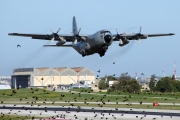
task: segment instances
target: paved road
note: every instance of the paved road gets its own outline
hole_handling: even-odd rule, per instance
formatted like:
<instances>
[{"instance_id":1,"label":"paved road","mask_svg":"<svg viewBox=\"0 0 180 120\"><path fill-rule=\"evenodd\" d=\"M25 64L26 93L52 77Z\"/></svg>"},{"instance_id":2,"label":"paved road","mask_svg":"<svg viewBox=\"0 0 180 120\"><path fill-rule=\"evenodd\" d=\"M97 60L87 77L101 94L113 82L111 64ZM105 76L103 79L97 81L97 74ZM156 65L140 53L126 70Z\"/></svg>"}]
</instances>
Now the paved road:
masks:
<instances>
[{"instance_id":1,"label":"paved road","mask_svg":"<svg viewBox=\"0 0 180 120\"><path fill-rule=\"evenodd\" d=\"M140 103L138 102L104 102L107 106L107 104L114 105L112 104L116 105L114 104L127 105L129 104L134 105L139 105ZM67 103L72 104L84 104L84 102L67 102L69 101L65 102L60 102L56 101L56 102L49 101L44 102L47 104L53 104L51 103L58 104L63 104ZM7 101L9 102L4 101L5 105L6 104L12 103L10 104L14 103L12 104L25 104L28 102L26 101L20 101L22 102L18 101L13 101L11 102ZM162 105L172 105L175 106L173 105L180 106L180 103L157 103L161 106ZM85 102L90 105L93 104L104 104L101 102ZM140 104L142 105L153 105L153 103L148 102L144 102L142 103ZM43 104L44 101L36 101L36 104Z\"/></svg>"},{"instance_id":2,"label":"paved road","mask_svg":"<svg viewBox=\"0 0 180 120\"><path fill-rule=\"evenodd\" d=\"M48 117L53 116L57 118L64 118L74 120L77 118L78 119L85 120L83 119L88 118L88 120L93 119L106 119L110 120L117 119L130 120L134 119L135 120L139 119L148 120L156 119L171 120L169 119L175 120L179 120L180 118L180 110L166 110L146 109L138 109L124 108L116 110L113 108L93 108L92 110L92 107L79 107L81 108L73 107L69 107L45 106L40 106L20 105L15 105L17 106L9 105L0 105L0 110L1 114L23 115L33 116Z\"/></svg>"}]
</instances>

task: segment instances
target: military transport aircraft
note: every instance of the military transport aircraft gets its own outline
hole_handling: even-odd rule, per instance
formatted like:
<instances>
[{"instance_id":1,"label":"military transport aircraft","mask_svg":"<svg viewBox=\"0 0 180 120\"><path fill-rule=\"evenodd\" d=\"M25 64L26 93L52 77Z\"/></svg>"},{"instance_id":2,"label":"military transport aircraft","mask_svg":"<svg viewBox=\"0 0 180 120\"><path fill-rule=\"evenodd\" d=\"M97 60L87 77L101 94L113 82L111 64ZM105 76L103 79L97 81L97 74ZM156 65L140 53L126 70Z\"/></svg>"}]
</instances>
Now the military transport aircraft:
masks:
<instances>
[{"instance_id":1,"label":"military transport aircraft","mask_svg":"<svg viewBox=\"0 0 180 120\"><path fill-rule=\"evenodd\" d=\"M44 45L44 47L72 47L79 53L84 57L85 56L91 55L95 53L98 53L100 56L101 57L105 55L105 53L110 45L115 41L120 41L119 46L123 46L128 44L130 41L131 40L138 40L139 44L140 43L140 39L147 39L148 37L165 36L169 36L174 35L173 33L163 34L141 34L141 28L140 26L140 31L139 33L125 34L127 33L119 34L118 32L115 34L110 34L112 33L108 30L107 29L101 30L91 35L81 35L79 34L81 29L80 27L79 31L77 25L76 20L74 15L73 19L72 28L72 34L58 34L61 28L60 27L56 33L50 30L53 33L51 34L31 34L13 33L9 33L9 35L18 36L28 37L32 37L32 39L38 39L54 41L54 40L59 42L56 43L56 45ZM72 42L72 44L64 44L67 42Z\"/></svg>"}]
</instances>

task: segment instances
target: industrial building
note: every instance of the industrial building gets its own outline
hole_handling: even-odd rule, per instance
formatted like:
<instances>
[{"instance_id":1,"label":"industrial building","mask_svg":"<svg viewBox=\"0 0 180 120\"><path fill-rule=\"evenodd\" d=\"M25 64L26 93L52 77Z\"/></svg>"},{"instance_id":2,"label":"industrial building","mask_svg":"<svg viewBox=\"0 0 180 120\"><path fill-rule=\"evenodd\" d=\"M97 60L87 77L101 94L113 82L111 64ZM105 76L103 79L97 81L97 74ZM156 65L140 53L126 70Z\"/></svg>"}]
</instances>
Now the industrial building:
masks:
<instances>
[{"instance_id":1,"label":"industrial building","mask_svg":"<svg viewBox=\"0 0 180 120\"><path fill-rule=\"evenodd\" d=\"M11 87L13 88L22 87L20 88L33 87L42 87L51 86L68 85L74 84L76 83L83 80L90 81L93 83L95 82L96 76L94 72L87 68L81 67L70 68L66 67L61 67L59 68L20 68L14 69L11 81L12 83Z\"/></svg>"},{"instance_id":2,"label":"industrial building","mask_svg":"<svg viewBox=\"0 0 180 120\"><path fill-rule=\"evenodd\" d=\"M11 86L10 88L11 84L11 76L0 76L0 89L11 89Z\"/></svg>"}]
</instances>

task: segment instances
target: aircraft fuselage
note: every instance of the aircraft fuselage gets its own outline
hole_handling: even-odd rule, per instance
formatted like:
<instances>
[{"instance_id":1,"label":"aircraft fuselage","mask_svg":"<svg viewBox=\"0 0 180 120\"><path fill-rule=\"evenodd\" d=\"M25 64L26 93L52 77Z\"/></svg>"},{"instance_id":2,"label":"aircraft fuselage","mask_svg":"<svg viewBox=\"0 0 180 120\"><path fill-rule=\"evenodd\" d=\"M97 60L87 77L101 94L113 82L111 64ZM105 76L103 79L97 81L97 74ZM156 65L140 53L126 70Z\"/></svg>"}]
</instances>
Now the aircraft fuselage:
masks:
<instances>
[{"instance_id":1,"label":"aircraft fuselage","mask_svg":"<svg viewBox=\"0 0 180 120\"><path fill-rule=\"evenodd\" d=\"M105 53L108 48L108 45L109 47L112 43L112 36L110 32L111 31L105 30L101 30L97 32L92 35L89 35L87 38L87 40L83 40L79 42L78 43L73 45L73 48L79 53L83 55L81 56L91 55L95 53L99 53L99 54L101 57L104 56Z\"/></svg>"}]
</instances>

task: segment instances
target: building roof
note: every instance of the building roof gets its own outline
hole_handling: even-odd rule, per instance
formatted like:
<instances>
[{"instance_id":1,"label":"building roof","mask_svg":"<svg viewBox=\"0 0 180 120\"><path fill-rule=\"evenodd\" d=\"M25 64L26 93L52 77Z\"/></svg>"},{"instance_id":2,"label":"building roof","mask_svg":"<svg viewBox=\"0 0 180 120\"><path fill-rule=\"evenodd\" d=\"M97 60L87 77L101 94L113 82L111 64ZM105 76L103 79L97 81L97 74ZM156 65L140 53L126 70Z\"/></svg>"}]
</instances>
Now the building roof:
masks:
<instances>
[{"instance_id":1,"label":"building roof","mask_svg":"<svg viewBox=\"0 0 180 120\"><path fill-rule=\"evenodd\" d=\"M43 76L47 76L52 75L56 76L60 75L65 76L70 75L75 76L77 75L81 75L85 76L83 75L95 76L95 73L89 69L88 68L80 67L75 67L71 68L65 67L54 68L45 67L41 68L22 68L14 69L13 75L30 75Z\"/></svg>"},{"instance_id":2,"label":"building roof","mask_svg":"<svg viewBox=\"0 0 180 120\"><path fill-rule=\"evenodd\" d=\"M83 70L85 68L83 67L73 67L75 68L70 68L72 69L76 72L78 73L79 72Z\"/></svg>"},{"instance_id":3,"label":"building roof","mask_svg":"<svg viewBox=\"0 0 180 120\"><path fill-rule=\"evenodd\" d=\"M67 69L67 67L63 67L59 68L55 68L53 69L57 71L60 72L61 72Z\"/></svg>"},{"instance_id":4,"label":"building roof","mask_svg":"<svg viewBox=\"0 0 180 120\"><path fill-rule=\"evenodd\" d=\"M43 67L45 68L37 68L35 69L41 72L44 72L50 69L47 67Z\"/></svg>"}]
</instances>

